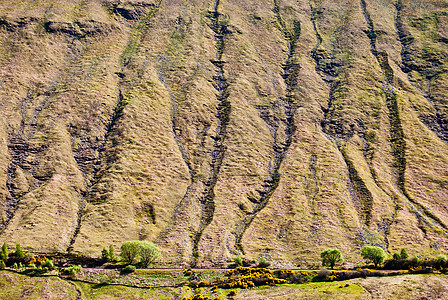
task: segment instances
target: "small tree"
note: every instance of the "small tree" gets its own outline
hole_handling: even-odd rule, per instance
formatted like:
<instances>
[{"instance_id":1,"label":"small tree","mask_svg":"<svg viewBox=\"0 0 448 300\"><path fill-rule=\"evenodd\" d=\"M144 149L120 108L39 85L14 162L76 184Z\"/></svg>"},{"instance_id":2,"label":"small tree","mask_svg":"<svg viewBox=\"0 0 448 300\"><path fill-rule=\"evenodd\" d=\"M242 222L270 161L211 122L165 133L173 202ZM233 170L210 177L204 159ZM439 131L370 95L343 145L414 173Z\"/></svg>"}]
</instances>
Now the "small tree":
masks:
<instances>
[{"instance_id":1,"label":"small tree","mask_svg":"<svg viewBox=\"0 0 448 300\"><path fill-rule=\"evenodd\" d=\"M407 253L406 249L403 248L400 253L400 258L403 259L407 259L409 257Z\"/></svg>"},{"instance_id":2,"label":"small tree","mask_svg":"<svg viewBox=\"0 0 448 300\"><path fill-rule=\"evenodd\" d=\"M4 261L0 259L0 269L5 269L6 267L6 265Z\"/></svg>"},{"instance_id":3,"label":"small tree","mask_svg":"<svg viewBox=\"0 0 448 300\"><path fill-rule=\"evenodd\" d=\"M362 249L361 254L363 258L367 260L372 262L375 266L375 268L385 260L386 256L387 256L385 252L382 248L375 246L364 246Z\"/></svg>"},{"instance_id":4,"label":"small tree","mask_svg":"<svg viewBox=\"0 0 448 300\"><path fill-rule=\"evenodd\" d=\"M6 243L7 242L5 242L2 247L0 255L0 259L4 261L7 261L9 256L8 249Z\"/></svg>"},{"instance_id":5,"label":"small tree","mask_svg":"<svg viewBox=\"0 0 448 300\"><path fill-rule=\"evenodd\" d=\"M414 256L412 260L412 262L416 265L418 265L420 262L420 258L418 256Z\"/></svg>"},{"instance_id":6,"label":"small tree","mask_svg":"<svg viewBox=\"0 0 448 300\"><path fill-rule=\"evenodd\" d=\"M267 268L271 265L271 261L266 258L265 256L261 255L260 255L258 259L258 267L261 268Z\"/></svg>"},{"instance_id":7,"label":"small tree","mask_svg":"<svg viewBox=\"0 0 448 300\"><path fill-rule=\"evenodd\" d=\"M116 257L113 245L110 245L109 248L109 257L110 261L116 261Z\"/></svg>"},{"instance_id":8,"label":"small tree","mask_svg":"<svg viewBox=\"0 0 448 300\"><path fill-rule=\"evenodd\" d=\"M401 255L397 252L396 251L393 255L393 260L397 260L401 259Z\"/></svg>"},{"instance_id":9,"label":"small tree","mask_svg":"<svg viewBox=\"0 0 448 300\"><path fill-rule=\"evenodd\" d=\"M16 244L16 246L15 257L19 259L23 259L25 256L21 248L20 244Z\"/></svg>"},{"instance_id":10,"label":"small tree","mask_svg":"<svg viewBox=\"0 0 448 300\"><path fill-rule=\"evenodd\" d=\"M448 259L446 258L448 257L442 254L439 254L437 257L437 263L440 264L444 264L446 263Z\"/></svg>"},{"instance_id":11,"label":"small tree","mask_svg":"<svg viewBox=\"0 0 448 300\"><path fill-rule=\"evenodd\" d=\"M121 254L120 254L124 261L128 263L128 264L132 264L136 258L139 254L140 250L140 241L127 241L122 244L121 249Z\"/></svg>"},{"instance_id":12,"label":"small tree","mask_svg":"<svg viewBox=\"0 0 448 300\"><path fill-rule=\"evenodd\" d=\"M238 256L238 255L234 257L233 260L236 265L241 266L243 265L243 261L241 257L242 256Z\"/></svg>"},{"instance_id":13,"label":"small tree","mask_svg":"<svg viewBox=\"0 0 448 300\"><path fill-rule=\"evenodd\" d=\"M140 252L141 262L145 268L152 262L157 259L161 257L161 250L152 242L144 241L140 241Z\"/></svg>"},{"instance_id":14,"label":"small tree","mask_svg":"<svg viewBox=\"0 0 448 300\"><path fill-rule=\"evenodd\" d=\"M322 264L324 266L328 266L332 269L334 268L335 264L344 262L343 261L342 256L340 250L336 249L329 248L321 252Z\"/></svg>"},{"instance_id":15,"label":"small tree","mask_svg":"<svg viewBox=\"0 0 448 300\"><path fill-rule=\"evenodd\" d=\"M101 254L103 261L108 262L110 259L110 255L108 249L105 247L104 247L101 253Z\"/></svg>"}]
</instances>

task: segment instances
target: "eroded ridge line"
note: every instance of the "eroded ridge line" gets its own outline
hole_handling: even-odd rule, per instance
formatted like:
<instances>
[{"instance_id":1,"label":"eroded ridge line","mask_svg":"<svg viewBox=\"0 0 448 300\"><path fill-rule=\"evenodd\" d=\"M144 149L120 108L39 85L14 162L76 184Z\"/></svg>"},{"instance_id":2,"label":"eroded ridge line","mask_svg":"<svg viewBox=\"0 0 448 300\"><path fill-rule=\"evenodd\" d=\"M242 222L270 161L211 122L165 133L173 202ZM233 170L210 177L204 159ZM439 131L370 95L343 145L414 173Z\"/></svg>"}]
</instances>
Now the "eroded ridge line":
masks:
<instances>
[{"instance_id":1,"label":"eroded ridge line","mask_svg":"<svg viewBox=\"0 0 448 300\"><path fill-rule=\"evenodd\" d=\"M66 250L69 254L73 250L73 246L80 231L85 208L87 204L86 198L88 198L90 193L94 187L100 180L104 174L100 174L102 161L104 157L107 143L114 131L120 118L122 117L124 109L128 103L125 94L130 88L130 87L123 92L123 84L127 69L129 64L138 50L138 44L144 35L144 31L149 27L152 19L157 13L163 0L159 0L156 4L139 22L134 29L135 31L129 40L127 45L120 58L121 62L121 70L118 74L119 78L116 89L117 91L117 100L106 128L103 140L98 150L98 156L93 171L91 182L87 183L87 187L85 191L81 193L78 208L76 225L73 233ZM135 78L130 79L131 85L135 83Z\"/></svg>"},{"instance_id":2,"label":"eroded ridge line","mask_svg":"<svg viewBox=\"0 0 448 300\"><path fill-rule=\"evenodd\" d=\"M214 83L214 87L218 93L217 98L219 104L217 114L218 124L217 133L214 139L214 146L211 154L212 158L211 165L211 173L206 183L202 198L200 202L202 211L199 228L193 237L193 259L191 265L196 266L199 256L199 242L206 227L212 222L214 214L215 206L214 200L215 196L214 189L216 185L226 150L225 140L227 137L227 128L230 118L231 104L228 99L229 95L227 78L225 77L223 56L225 48L226 37L231 33L228 27L226 20L222 20L222 14L218 11L220 0L215 0L214 5L214 10L208 15L211 22L210 27L214 33L217 51L216 54L216 59L212 61L216 68L215 75L213 79Z\"/></svg>"},{"instance_id":3,"label":"eroded ridge line","mask_svg":"<svg viewBox=\"0 0 448 300\"><path fill-rule=\"evenodd\" d=\"M296 44L300 36L301 31L300 22L295 20L290 28L281 16L278 0L274 0L274 6L273 11L277 20L277 24L284 37L288 47L288 55L283 67L283 74L282 76L286 86L286 95L281 100L286 118L282 122L286 124L285 133L285 139L281 142L275 134L272 146L274 155L270 169L270 173L264 181L263 188L259 193L258 199L251 200L254 204L251 211L245 216L243 220L238 223L234 233L235 237L235 248L244 255L244 249L242 244L242 240L245 233L259 212L263 210L266 206L279 185L281 176L279 171L282 163L292 143L292 139L296 130L296 126L294 122L295 114L297 107L294 91L297 85L297 77L300 69L300 65L294 62L293 59L296 53Z\"/></svg>"},{"instance_id":4,"label":"eroded ridge line","mask_svg":"<svg viewBox=\"0 0 448 300\"><path fill-rule=\"evenodd\" d=\"M397 91L393 85L394 77L393 69L389 65L387 52L383 51L378 51L376 47L376 34L374 29L374 25L368 12L365 0L361 0L361 7L369 29L367 35L371 41L372 48L371 50L381 68L384 77L383 82L383 91L386 97L386 105L389 111L390 133L390 138L392 150L395 162L393 166L395 170L398 188L406 199L412 212L414 213L419 223L419 227L426 235L426 230L421 223L422 222L431 228L434 227L429 223L437 223L435 225L443 228L446 235L448 227L436 216L427 208L409 195L405 186L406 158L406 143L398 106ZM396 210L395 215L397 214L398 204L393 196ZM397 9L397 15L399 15L398 8ZM400 0L396 2L401 4ZM427 220L428 217L432 221Z\"/></svg>"}]
</instances>

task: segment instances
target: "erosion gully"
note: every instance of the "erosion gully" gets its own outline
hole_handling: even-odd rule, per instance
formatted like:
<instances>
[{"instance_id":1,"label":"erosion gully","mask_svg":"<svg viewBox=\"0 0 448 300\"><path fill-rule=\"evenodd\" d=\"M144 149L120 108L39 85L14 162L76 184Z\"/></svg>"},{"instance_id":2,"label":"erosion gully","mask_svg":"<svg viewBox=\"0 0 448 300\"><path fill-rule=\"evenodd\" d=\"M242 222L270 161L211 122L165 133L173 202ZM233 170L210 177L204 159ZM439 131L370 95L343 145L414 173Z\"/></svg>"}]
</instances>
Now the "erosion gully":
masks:
<instances>
[{"instance_id":1,"label":"erosion gully","mask_svg":"<svg viewBox=\"0 0 448 300\"><path fill-rule=\"evenodd\" d=\"M169 66L169 58L164 55L158 57L158 65L160 66L158 70L159 80L165 87L168 91L171 103L171 117L172 129L176 143L190 174L190 183L186 190L185 194L175 207L173 215L168 225L163 232L159 235L158 240L164 240L175 226L176 220L181 213L187 208L189 201L196 199L200 207L200 217L198 226L191 235L192 249L190 265L194 267L197 265L199 257L199 243L204 232L208 225L212 222L215 209L215 196L214 189L218 180L226 149L225 141L227 137L227 130L231 109L231 104L227 97L229 97L228 84L224 69L225 63L223 56L225 49L226 40L231 33L225 20L219 10L220 0L213 1L213 9L207 16L210 21L209 27L214 33L216 52L216 56L211 61L215 67L215 74L213 77L213 86L216 91L218 105L216 114L217 124L217 132L213 138L214 143L208 158L210 166L210 172L208 176L204 178L199 177L187 152L187 146L183 141L181 134L182 129L178 123L178 102L179 100L171 88L166 77L166 73ZM202 134L201 149L204 150L204 140L211 125L206 124ZM199 69L199 64L197 64L197 68L187 81L190 81L195 76ZM181 87L181 93L184 93L185 85Z\"/></svg>"},{"instance_id":2,"label":"erosion gully","mask_svg":"<svg viewBox=\"0 0 448 300\"><path fill-rule=\"evenodd\" d=\"M269 175L264 181L262 189L259 193L259 197L251 200L254 204L251 211L237 225L235 232L235 248L243 254L245 254L242 242L245 233L255 218L266 206L279 185L281 176L279 171L282 163L290 147L296 128L294 122L294 118L297 107L295 96L293 92L297 84L297 76L300 69L300 65L294 62L293 59L296 52L296 44L300 36L300 23L295 20L289 29L281 15L278 1L275 0L273 11L277 20L277 24L281 30L288 47L288 55L283 67L283 79L286 86L286 95L280 98L281 104L285 114L285 119L280 121L285 123L285 139L280 141L277 134L273 135L273 141L272 148L274 153Z\"/></svg>"},{"instance_id":3,"label":"erosion gully","mask_svg":"<svg viewBox=\"0 0 448 300\"><path fill-rule=\"evenodd\" d=\"M54 78L48 89L44 93L45 97L32 112L29 124L26 123L27 113L27 107L29 103L33 101L38 93L38 87L30 88L21 104L21 121L18 129L14 136L8 139L8 148L11 158L7 171L7 176L6 185L9 195L6 199L5 208L5 220L0 226L0 234L6 229L16 212L19 203L24 194L16 195L14 191L14 175L18 167L26 169L32 170L35 165L25 166L25 162L30 153L42 153L47 147L47 145L34 146L30 145L29 141L34 135L37 129L37 122L40 114L57 95L61 92L60 88L63 72L59 72ZM68 61L66 65L63 69L64 70L78 61L84 55L84 50L76 51L73 38L65 54L65 56ZM33 175L34 181L31 191L35 189L45 182L46 178L39 178ZM24 134L28 126L28 133Z\"/></svg>"},{"instance_id":4,"label":"erosion gully","mask_svg":"<svg viewBox=\"0 0 448 300\"><path fill-rule=\"evenodd\" d=\"M368 26L368 32L366 33L370 40L372 53L376 58L380 66L384 76L383 83L383 91L386 97L386 105L389 112L390 134L390 141L394 159L394 163L393 167L395 171L398 188L407 201L408 206L419 222L419 227L425 235L426 229L422 223L432 228L434 224L444 230L446 236L448 227L436 216L420 203L409 195L405 186L406 158L406 143L403 129L399 113L397 91L393 86L394 76L393 71L389 64L387 51L378 51L376 45L376 33L374 28L374 24L368 11L365 0L361 0L360 4L366 21ZM395 211L391 220L385 223L385 227L384 231L386 240L389 233L389 228L393 223L397 215L399 207L397 195L391 195L384 190L376 179L375 174L371 168L371 172L377 186L381 188L386 194L393 199L395 206ZM396 24L398 23L399 15L399 8L401 5L397 5L397 15ZM400 36L398 24L396 25L398 34Z\"/></svg>"},{"instance_id":5,"label":"erosion gully","mask_svg":"<svg viewBox=\"0 0 448 300\"><path fill-rule=\"evenodd\" d=\"M337 142L337 147L344 161L348 171L348 177L347 188L353 203L358 213L359 217L367 227L370 223L372 206L373 204L373 198L370 192L367 188L364 182L360 177L353 163L349 158L345 147L352 134L351 132L346 136L332 133L329 127L335 124L329 119L334 110L334 92L339 87L339 83L335 79L343 66L336 62L325 62L323 57L319 50L322 41L322 37L318 29L317 20L318 22L318 11L311 0L309 2L311 14L311 20L317 41L315 46L312 51L312 57L315 62L317 72L328 86L329 92L327 107L322 109L324 114L321 124L322 130L330 141ZM338 29L333 33L337 33Z\"/></svg>"},{"instance_id":6,"label":"erosion gully","mask_svg":"<svg viewBox=\"0 0 448 300\"><path fill-rule=\"evenodd\" d=\"M432 79L442 73L435 73L437 74L426 75L427 83L427 91L422 91L416 85L416 87L432 106L435 111L435 113L432 120L421 118L419 119L444 142L448 143L448 124L441 114L431 94ZM409 72L412 70L416 71L420 73L422 71L410 65L405 57L408 48L414 41L413 37L405 33L402 9L403 11L403 4L401 0L396 0L395 4L396 12L395 25L396 31L400 41L402 49L401 50L401 55L402 71L409 76ZM415 86L415 85L411 80L410 82Z\"/></svg>"},{"instance_id":7,"label":"erosion gully","mask_svg":"<svg viewBox=\"0 0 448 300\"><path fill-rule=\"evenodd\" d=\"M192 266L196 266L199 255L198 245L204 231L208 225L212 222L215 209L215 196L214 189L216 185L226 149L225 140L227 137L227 127L229 123L229 119L231 110L231 104L228 99L229 95L227 79L225 78L223 55L225 48L226 39L231 32L229 30L225 22L221 22L222 15L218 11L220 0L215 0L213 7L213 11L208 15L211 22L210 27L214 33L217 51L216 54L216 60L212 61L216 68L216 72L213 79L215 88L217 92L218 107L217 116L218 125L217 132L214 139L214 146L211 155L211 171L208 179L205 184L205 188L201 202L201 217L199 227L193 238L193 257Z\"/></svg>"},{"instance_id":8,"label":"erosion gully","mask_svg":"<svg viewBox=\"0 0 448 300\"><path fill-rule=\"evenodd\" d=\"M116 74L120 76L116 87L117 93L117 100L109 121L106 127L102 144L98 148L98 156L95 162L91 181L87 183L87 188L80 196L77 217L76 226L66 251L70 253L73 249L73 246L79 233L82 223L82 219L87 202L84 200L88 197L97 182L98 183L104 174L100 174L101 166L106 154L106 145L108 141L114 138L113 135L117 127L118 122L122 116L124 109L128 103L125 95L137 81L137 76L131 76L130 78L126 78L129 84L126 88L124 85L124 79L129 68L129 64L138 50L139 42L144 36L145 31L150 27L152 19L154 18L157 13L163 0L159 0L144 16L133 29L135 34L131 35L127 45L121 56L122 64L120 72ZM82 164L79 158L74 157L79 167ZM114 161L114 157L109 157L107 161ZM146 67L147 61L145 61L142 70Z\"/></svg>"}]
</instances>

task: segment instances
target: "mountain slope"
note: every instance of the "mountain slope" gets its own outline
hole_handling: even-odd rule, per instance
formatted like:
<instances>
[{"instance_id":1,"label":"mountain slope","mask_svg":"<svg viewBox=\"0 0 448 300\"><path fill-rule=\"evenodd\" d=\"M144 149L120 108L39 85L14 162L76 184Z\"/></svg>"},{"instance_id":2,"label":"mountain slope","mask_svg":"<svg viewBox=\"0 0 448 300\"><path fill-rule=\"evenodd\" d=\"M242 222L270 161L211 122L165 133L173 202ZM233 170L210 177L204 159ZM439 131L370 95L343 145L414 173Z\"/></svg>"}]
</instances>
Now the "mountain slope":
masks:
<instances>
[{"instance_id":1,"label":"mountain slope","mask_svg":"<svg viewBox=\"0 0 448 300\"><path fill-rule=\"evenodd\" d=\"M277 0L261 4L256 1L145 1L141 0L41 1L0 2L0 67L1 127L0 151L1 239L11 244L19 242L41 251L71 251L97 256L104 246L134 239L155 241L163 248L164 261L204 266L213 263L223 263L238 253L254 259L262 254L289 265L315 259L324 247L339 247L351 260L362 244L377 244L391 252L404 247L420 253L446 249L448 229L448 76L448 5L443 1L299 1Z\"/></svg>"}]
</instances>

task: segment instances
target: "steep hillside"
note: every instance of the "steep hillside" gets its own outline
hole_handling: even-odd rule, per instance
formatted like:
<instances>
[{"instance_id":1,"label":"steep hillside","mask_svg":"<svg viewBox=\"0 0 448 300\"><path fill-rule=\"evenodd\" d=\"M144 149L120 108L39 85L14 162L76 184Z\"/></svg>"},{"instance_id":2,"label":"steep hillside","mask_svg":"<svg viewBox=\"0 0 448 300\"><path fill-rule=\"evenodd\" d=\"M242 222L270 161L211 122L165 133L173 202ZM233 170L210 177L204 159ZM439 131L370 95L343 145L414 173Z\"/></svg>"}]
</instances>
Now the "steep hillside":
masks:
<instances>
[{"instance_id":1,"label":"steep hillside","mask_svg":"<svg viewBox=\"0 0 448 300\"><path fill-rule=\"evenodd\" d=\"M70 251L98 257L102 247L135 239L155 241L162 248L165 262L202 266L224 263L238 253L254 259L262 254L288 266L315 259L322 248L339 247L349 260L356 260L360 247L367 244L380 245L390 252L406 247L411 254L448 250L448 4L442 0L411 1L405 0L282 0L262 1L190 0L41 0L0 1L0 239L12 247L16 242L39 251Z\"/></svg>"}]
</instances>

